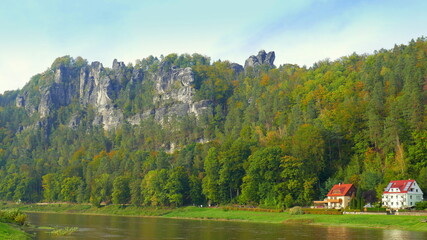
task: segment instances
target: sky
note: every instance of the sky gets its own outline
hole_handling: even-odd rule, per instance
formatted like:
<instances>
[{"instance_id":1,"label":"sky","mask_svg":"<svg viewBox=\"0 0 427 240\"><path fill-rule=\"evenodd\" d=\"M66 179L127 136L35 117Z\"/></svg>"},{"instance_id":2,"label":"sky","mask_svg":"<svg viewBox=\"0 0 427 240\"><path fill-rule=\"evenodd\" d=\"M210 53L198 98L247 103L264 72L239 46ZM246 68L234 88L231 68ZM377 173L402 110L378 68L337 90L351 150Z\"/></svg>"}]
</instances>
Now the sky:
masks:
<instances>
[{"instance_id":1,"label":"sky","mask_svg":"<svg viewBox=\"0 0 427 240\"><path fill-rule=\"evenodd\" d=\"M381 48L390 49L396 44L406 44L412 39L427 35L427 0L278 0L214 0L65 0L2 0L0 11L0 92L22 88L33 75L45 71L57 57L68 55L75 57L80 56L90 61L99 61L109 68L115 58L128 64L149 56L166 55L170 53L198 53L209 56L213 60L227 60L241 64L251 55L256 55L260 49L276 52L276 66L287 63L310 66L316 62L328 58L332 60L355 53L359 54L370 53Z\"/></svg>"}]
</instances>

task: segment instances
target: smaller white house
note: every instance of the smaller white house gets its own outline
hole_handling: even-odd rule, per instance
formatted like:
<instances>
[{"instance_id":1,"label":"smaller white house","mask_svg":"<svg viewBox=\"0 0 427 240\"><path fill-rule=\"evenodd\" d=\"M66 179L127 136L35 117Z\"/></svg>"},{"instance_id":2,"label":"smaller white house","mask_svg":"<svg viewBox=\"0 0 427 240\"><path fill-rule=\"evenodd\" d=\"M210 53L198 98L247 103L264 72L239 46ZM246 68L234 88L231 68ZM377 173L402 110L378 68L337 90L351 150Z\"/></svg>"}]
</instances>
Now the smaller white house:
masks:
<instances>
[{"instance_id":1,"label":"smaller white house","mask_svg":"<svg viewBox=\"0 0 427 240\"><path fill-rule=\"evenodd\" d=\"M385 189L382 195L382 200L383 206L393 209L401 209L415 206L415 203L423 201L423 193L418 185L415 180L398 180L394 181L391 181Z\"/></svg>"}]
</instances>

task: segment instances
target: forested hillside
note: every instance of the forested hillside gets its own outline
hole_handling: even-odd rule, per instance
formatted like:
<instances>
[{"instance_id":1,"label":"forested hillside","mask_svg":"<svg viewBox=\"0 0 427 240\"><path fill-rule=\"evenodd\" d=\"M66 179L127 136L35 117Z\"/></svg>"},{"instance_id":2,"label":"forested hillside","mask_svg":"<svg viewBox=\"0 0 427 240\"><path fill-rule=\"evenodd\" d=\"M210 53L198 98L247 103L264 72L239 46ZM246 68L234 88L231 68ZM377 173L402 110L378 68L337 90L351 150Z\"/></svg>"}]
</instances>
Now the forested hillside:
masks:
<instances>
[{"instance_id":1,"label":"forested hillside","mask_svg":"<svg viewBox=\"0 0 427 240\"><path fill-rule=\"evenodd\" d=\"M112 68L105 68L98 63L89 64L82 58L61 57L56 60L48 70L35 76L22 90L6 92L0 98L0 200L35 202L89 202L98 206L103 202L107 203L161 206L177 206L195 204L223 204L234 203L278 207L310 204L312 200L323 198L331 186L339 182L352 183L358 187L358 196L369 202L375 201L390 180L414 178L427 194L427 38L421 38L388 50L380 50L371 55L350 55L334 61L322 60L308 68L289 64L273 66L274 53L261 53L246 60L245 67L226 61L211 62L210 58L198 54L188 55L171 54L165 57L149 57L128 65L115 61Z\"/></svg>"}]
</instances>

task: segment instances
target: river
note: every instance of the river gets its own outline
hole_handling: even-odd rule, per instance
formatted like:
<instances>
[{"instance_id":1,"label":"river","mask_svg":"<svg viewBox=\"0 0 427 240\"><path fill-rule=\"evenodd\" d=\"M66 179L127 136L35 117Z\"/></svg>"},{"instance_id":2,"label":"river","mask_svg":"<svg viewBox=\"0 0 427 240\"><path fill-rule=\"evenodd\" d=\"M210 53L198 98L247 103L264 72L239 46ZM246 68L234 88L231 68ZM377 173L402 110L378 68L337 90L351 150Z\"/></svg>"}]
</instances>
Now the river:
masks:
<instances>
[{"instance_id":1,"label":"river","mask_svg":"<svg viewBox=\"0 0 427 240\"><path fill-rule=\"evenodd\" d=\"M83 239L87 240L98 239L117 239L140 240L169 239L220 240L233 239L237 240L258 239L316 240L327 239L335 240L340 239L384 239L391 240L420 239L424 240L427 239L427 233L395 230L369 229L356 228L295 225L219 221L201 220L190 220L143 217L103 216L91 215L39 213L28 213L29 219L29 223L38 227L52 227L57 228L74 227L78 227L78 231L66 237L62 236L58 237L49 233L50 230L36 229L32 232L36 234L36 239Z\"/></svg>"}]
</instances>

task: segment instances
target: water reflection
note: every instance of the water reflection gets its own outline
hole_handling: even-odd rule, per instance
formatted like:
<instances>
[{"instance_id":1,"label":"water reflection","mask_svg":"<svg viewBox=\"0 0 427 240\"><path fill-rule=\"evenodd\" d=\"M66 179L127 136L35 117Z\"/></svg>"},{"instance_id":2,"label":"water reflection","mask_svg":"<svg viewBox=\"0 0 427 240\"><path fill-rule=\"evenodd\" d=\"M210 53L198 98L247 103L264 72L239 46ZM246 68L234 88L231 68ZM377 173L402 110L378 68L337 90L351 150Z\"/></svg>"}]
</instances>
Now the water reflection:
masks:
<instances>
[{"instance_id":1,"label":"water reflection","mask_svg":"<svg viewBox=\"0 0 427 240\"><path fill-rule=\"evenodd\" d=\"M385 230L383 233L383 239L392 240L409 239L413 239L410 233L410 232L395 230ZM427 237L422 238L425 239L423 240L427 239ZM419 239L421 239L420 237Z\"/></svg>"},{"instance_id":2,"label":"water reflection","mask_svg":"<svg viewBox=\"0 0 427 240\"><path fill-rule=\"evenodd\" d=\"M327 229L325 236L327 236L327 239L335 240L336 239L351 239L352 237L350 233L349 235L349 228L343 227L331 227L330 226L326 227L326 231Z\"/></svg>"},{"instance_id":3,"label":"water reflection","mask_svg":"<svg viewBox=\"0 0 427 240\"><path fill-rule=\"evenodd\" d=\"M211 240L234 239L238 240L247 239L284 239L288 240L297 239L297 240L344 239L427 239L427 233L392 230L364 229L337 227L325 227L302 225L264 224L238 222L216 221L188 220L136 217L103 216L68 214L29 213L29 219L30 223L39 226L62 228L67 227L79 227L78 231L67 237L56 237L49 234L47 230L38 229L36 239L125 239L133 240L170 239L196 239Z\"/></svg>"}]
</instances>

